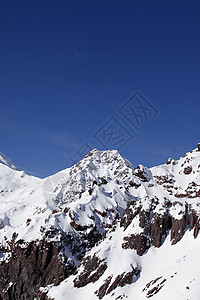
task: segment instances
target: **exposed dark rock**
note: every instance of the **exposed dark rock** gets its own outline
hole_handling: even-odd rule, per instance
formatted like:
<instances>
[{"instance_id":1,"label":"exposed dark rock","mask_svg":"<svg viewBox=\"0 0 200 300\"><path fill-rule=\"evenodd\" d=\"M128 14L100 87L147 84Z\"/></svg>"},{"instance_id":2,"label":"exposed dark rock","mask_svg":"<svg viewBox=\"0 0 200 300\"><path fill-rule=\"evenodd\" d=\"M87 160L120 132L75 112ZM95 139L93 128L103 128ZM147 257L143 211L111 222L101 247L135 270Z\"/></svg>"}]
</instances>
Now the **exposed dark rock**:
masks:
<instances>
[{"instance_id":1,"label":"exposed dark rock","mask_svg":"<svg viewBox=\"0 0 200 300\"><path fill-rule=\"evenodd\" d=\"M105 211L102 212L96 209L93 211L95 212L103 217L106 217L107 216L107 212Z\"/></svg>"},{"instance_id":2,"label":"exposed dark rock","mask_svg":"<svg viewBox=\"0 0 200 300\"><path fill-rule=\"evenodd\" d=\"M106 294L106 292L110 283L112 279L113 275L110 276L106 279L104 283L95 293L99 298L100 299L102 299Z\"/></svg>"},{"instance_id":3,"label":"exposed dark rock","mask_svg":"<svg viewBox=\"0 0 200 300\"><path fill-rule=\"evenodd\" d=\"M107 294L111 293L114 289L116 289L117 286L120 286L120 282L122 279L124 275L124 273L123 273L119 275L115 278L115 280L114 281L109 288L106 293Z\"/></svg>"},{"instance_id":4,"label":"exposed dark rock","mask_svg":"<svg viewBox=\"0 0 200 300\"><path fill-rule=\"evenodd\" d=\"M160 279L163 277L161 276L155 279L156 280L151 280L150 282L146 284L145 288L142 290L143 292L147 290L148 290L149 287L154 284Z\"/></svg>"},{"instance_id":5,"label":"exposed dark rock","mask_svg":"<svg viewBox=\"0 0 200 300\"><path fill-rule=\"evenodd\" d=\"M166 282L166 279L161 276L161 277L156 278L155 280L151 280L148 284L147 283L145 287L142 292L147 291L146 297L149 298L153 296L159 292L162 287L163 287L165 282ZM149 288L154 285L156 285L150 289ZM157 285L154 284L157 283Z\"/></svg>"},{"instance_id":6,"label":"exposed dark rock","mask_svg":"<svg viewBox=\"0 0 200 300\"><path fill-rule=\"evenodd\" d=\"M143 232L139 234L132 234L124 237L124 242L122 245L123 248L135 249L140 256L149 248L151 244L156 247L160 247L167 235L169 230L171 229L171 238L172 244L176 244L183 236L185 232L186 228L186 220L187 210L181 202L175 201L173 203L174 208L178 210L182 217L177 219L173 217L171 217L168 211L171 205L170 201L166 199L161 209L162 213L153 213L154 209L159 202L158 199L152 199L152 205L151 209L144 210L141 205L134 201L129 202L125 210L120 222L120 226L124 227L124 231L130 225L133 219L137 216L139 216L139 225L143 230ZM200 229L200 219L197 223L197 217L191 213L190 218L190 228L194 228L194 236L196 237ZM191 224L195 223L195 225Z\"/></svg>"},{"instance_id":7,"label":"exposed dark rock","mask_svg":"<svg viewBox=\"0 0 200 300\"><path fill-rule=\"evenodd\" d=\"M143 234L139 234L135 235L136 234L132 234L129 236L124 237L124 241L126 241L122 244L122 248L127 249L135 249L138 255L143 255L145 251L149 248L148 238L144 235Z\"/></svg>"},{"instance_id":8,"label":"exposed dark rock","mask_svg":"<svg viewBox=\"0 0 200 300\"><path fill-rule=\"evenodd\" d=\"M176 218L172 217L172 222L171 237L172 245L176 244L179 240L180 241L184 234L186 229L186 216L187 215L183 214L181 219L174 219Z\"/></svg>"},{"instance_id":9,"label":"exposed dark rock","mask_svg":"<svg viewBox=\"0 0 200 300\"><path fill-rule=\"evenodd\" d=\"M145 167L141 165L138 165L137 168L134 169L133 174L134 175L140 178L141 181L145 182L149 181L150 177L151 177L151 173L150 170L149 170Z\"/></svg>"},{"instance_id":10,"label":"exposed dark rock","mask_svg":"<svg viewBox=\"0 0 200 300\"><path fill-rule=\"evenodd\" d=\"M167 163L166 161L166 165L168 165L172 163L172 158L168 158Z\"/></svg>"},{"instance_id":11,"label":"exposed dark rock","mask_svg":"<svg viewBox=\"0 0 200 300\"><path fill-rule=\"evenodd\" d=\"M190 230L194 229L194 233L193 231L194 238L197 238L200 228L200 217L195 210L191 208L191 205L189 205L189 230Z\"/></svg>"},{"instance_id":12,"label":"exposed dark rock","mask_svg":"<svg viewBox=\"0 0 200 300\"><path fill-rule=\"evenodd\" d=\"M168 230L171 229L172 224L171 222L171 218L168 213L169 212L167 212L163 214L163 215L155 213L153 216L153 218L151 224L151 239L152 245L156 247L160 247L162 243L162 240L163 236L166 237Z\"/></svg>"},{"instance_id":13,"label":"exposed dark rock","mask_svg":"<svg viewBox=\"0 0 200 300\"><path fill-rule=\"evenodd\" d=\"M184 168L184 174L187 175L191 174L192 170L192 167L190 166L188 166Z\"/></svg>"},{"instance_id":14,"label":"exposed dark rock","mask_svg":"<svg viewBox=\"0 0 200 300\"><path fill-rule=\"evenodd\" d=\"M31 221L31 219L29 217L26 222L26 225L29 226Z\"/></svg>"},{"instance_id":15,"label":"exposed dark rock","mask_svg":"<svg viewBox=\"0 0 200 300\"><path fill-rule=\"evenodd\" d=\"M68 213L68 209L69 208L65 207L63 212L66 214Z\"/></svg>"},{"instance_id":16,"label":"exposed dark rock","mask_svg":"<svg viewBox=\"0 0 200 300\"><path fill-rule=\"evenodd\" d=\"M97 185L97 181L95 180L94 179L92 186Z\"/></svg>"},{"instance_id":17,"label":"exposed dark rock","mask_svg":"<svg viewBox=\"0 0 200 300\"><path fill-rule=\"evenodd\" d=\"M93 189L90 187L88 191L89 195L92 195Z\"/></svg>"},{"instance_id":18,"label":"exposed dark rock","mask_svg":"<svg viewBox=\"0 0 200 300\"><path fill-rule=\"evenodd\" d=\"M190 182L192 183L189 183L187 188L186 189L184 193L178 193L180 194L176 193L175 196L175 197L180 198L186 197L191 199L194 198L200 197L200 185L199 185L194 182Z\"/></svg>"},{"instance_id":19,"label":"exposed dark rock","mask_svg":"<svg viewBox=\"0 0 200 300\"><path fill-rule=\"evenodd\" d=\"M168 177L169 176L163 176L165 175L161 176L155 176L156 180L157 180L157 184L161 185L166 184L173 184L173 179Z\"/></svg>"},{"instance_id":20,"label":"exposed dark rock","mask_svg":"<svg viewBox=\"0 0 200 300\"><path fill-rule=\"evenodd\" d=\"M131 187L135 187L135 189L136 189L141 186L140 182L139 184L134 183L136 182L130 181L129 184Z\"/></svg>"},{"instance_id":21,"label":"exposed dark rock","mask_svg":"<svg viewBox=\"0 0 200 300\"><path fill-rule=\"evenodd\" d=\"M38 288L41 286L45 286L49 284L58 284L70 275L75 271L75 266L72 264L65 264L60 261L59 256L60 248L57 244L43 240L38 243L32 242L28 244L26 248L22 248L20 244L16 243L13 245L11 257L9 262L2 262L0 266L0 297L5 300L8 299L19 300L17 299L32 300L37 296ZM10 281L13 284L9 285Z\"/></svg>"},{"instance_id":22,"label":"exposed dark rock","mask_svg":"<svg viewBox=\"0 0 200 300\"><path fill-rule=\"evenodd\" d=\"M148 235L150 231L150 210L146 210L142 209L141 211L140 209L139 216L139 226L144 229L145 234Z\"/></svg>"},{"instance_id":23,"label":"exposed dark rock","mask_svg":"<svg viewBox=\"0 0 200 300\"><path fill-rule=\"evenodd\" d=\"M89 227L85 225L86 226L82 226L78 224L77 224L74 220L70 222L70 224L75 230L79 231L83 231L87 229Z\"/></svg>"},{"instance_id":24,"label":"exposed dark rock","mask_svg":"<svg viewBox=\"0 0 200 300\"><path fill-rule=\"evenodd\" d=\"M124 238L126 242L121 246L124 248L128 248L135 249L139 255L142 255L149 247L151 243L155 246L159 248L162 243L162 239L166 237L168 231L171 227L171 218L168 212L168 207L170 207L170 202L166 200L163 205L163 209L166 211L164 214L154 214L152 219L150 216L152 213L150 209L144 210L141 205L137 205L137 202L130 202L127 207L121 219L120 226L123 226L125 230L136 216L139 215L139 226L143 229L143 233L136 235L132 234ZM158 199L152 199L152 209L159 203Z\"/></svg>"},{"instance_id":25,"label":"exposed dark rock","mask_svg":"<svg viewBox=\"0 0 200 300\"><path fill-rule=\"evenodd\" d=\"M55 300L47 296L47 292L45 292L39 291L37 295L37 300Z\"/></svg>"},{"instance_id":26,"label":"exposed dark rock","mask_svg":"<svg viewBox=\"0 0 200 300\"><path fill-rule=\"evenodd\" d=\"M131 272L125 273L122 279L120 280L119 285L120 286L122 287L128 284L131 284L133 280L133 277L134 275L137 276L139 275L140 271L138 268L134 268Z\"/></svg>"},{"instance_id":27,"label":"exposed dark rock","mask_svg":"<svg viewBox=\"0 0 200 300\"><path fill-rule=\"evenodd\" d=\"M174 195L176 198L182 198L187 197L186 193L184 194L182 193L178 194L178 193Z\"/></svg>"},{"instance_id":28,"label":"exposed dark rock","mask_svg":"<svg viewBox=\"0 0 200 300\"><path fill-rule=\"evenodd\" d=\"M100 260L99 258L94 255L93 257L88 256L85 258L83 260L81 264L84 268L84 269L74 280L74 287L80 288L81 287L85 286L89 283L97 281L103 274L107 268L107 264L103 261L105 260Z\"/></svg>"},{"instance_id":29,"label":"exposed dark rock","mask_svg":"<svg viewBox=\"0 0 200 300\"><path fill-rule=\"evenodd\" d=\"M102 177L101 180L102 185L103 184L107 184L108 183L106 179Z\"/></svg>"},{"instance_id":30,"label":"exposed dark rock","mask_svg":"<svg viewBox=\"0 0 200 300\"><path fill-rule=\"evenodd\" d=\"M124 230L129 226L131 222L135 217L137 215L138 215L142 207L143 206L136 206L136 202L134 201L130 201L127 205L127 207L124 212L120 222L120 227L124 227Z\"/></svg>"},{"instance_id":31,"label":"exposed dark rock","mask_svg":"<svg viewBox=\"0 0 200 300\"><path fill-rule=\"evenodd\" d=\"M74 219L73 212L71 211L69 211L69 215L70 219L74 221Z\"/></svg>"},{"instance_id":32,"label":"exposed dark rock","mask_svg":"<svg viewBox=\"0 0 200 300\"><path fill-rule=\"evenodd\" d=\"M200 143L198 143L197 146L198 151L200 151Z\"/></svg>"},{"instance_id":33,"label":"exposed dark rock","mask_svg":"<svg viewBox=\"0 0 200 300\"><path fill-rule=\"evenodd\" d=\"M149 298L153 296L158 293L163 286L156 286L152 288L152 289L148 291L146 297Z\"/></svg>"},{"instance_id":34,"label":"exposed dark rock","mask_svg":"<svg viewBox=\"0 0 200 300\"><path fill-rule=\"evenodd\" d=\"M110 293L118 287L118 286L122 287L126 285L127 284L131 284L133 279L134 271L133 269L133 271L126 273L125 272L121 274L120 274L116 277L114 281L110 286L106 292L106 295ZM137 276L138 274L136 270Z\"/></svg>"},{"instance_id":35,"label":"exposed dark rock","mask_svg":"<svg viewBox=\"0 0 200 300\"><path fill-rule=\"evenodd\" d=\"M132 188L134 185L133 181L129 181L129 184Z\"/></svg>"},{"instance_id":36,"label":"exposed dark rock","mask_svg":"<svg viewBox=\"0 0 200 300\"><path fill-rule=\"evenodd\" d=\"M88 248L92 248L95 244L96 243L102 238L102 236L96 228L96 225L89 233L85 235L85 239L87 240L88 244L87 248L88 246Z\"/></svg>"},{"instance_id":37,"label":"exposed dark rock","mask_svg":"<svg viewBox=\"0 0 200 300\"><path fill-rule=\"evenodd\" d=\"M120 295L116 298L114 299L117 300L121 300L125 298L127 298L127 297L124 293ZM112 296L112 295L111 294L111 296Z\"/></svg>"}]
</instances>

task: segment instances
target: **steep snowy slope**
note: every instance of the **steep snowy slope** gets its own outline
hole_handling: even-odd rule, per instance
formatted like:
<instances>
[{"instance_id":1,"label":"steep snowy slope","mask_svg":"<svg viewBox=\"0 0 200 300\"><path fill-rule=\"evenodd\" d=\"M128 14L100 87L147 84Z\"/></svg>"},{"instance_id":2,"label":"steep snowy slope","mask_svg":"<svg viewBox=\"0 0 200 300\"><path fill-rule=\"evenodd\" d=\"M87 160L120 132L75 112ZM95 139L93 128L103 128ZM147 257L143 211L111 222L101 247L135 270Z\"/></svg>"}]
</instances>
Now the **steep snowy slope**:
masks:
<instances>
[{"instance_id":1,"label":"steep snowy slope","mask_svg":"<svg viewBox=\"0 0 200 300\"><path fill-rule=\"evenodd\" d=\"M0 160L0 258L0 299L31 299L48 297L54 299L79 299L87 294L87 299L133 299L144 299L150 297L157 299L168 299L174 295L174 299L199 299L198 287L200 275L195 267L200 258L199 252L200 206L200 149L196 148L176 161L169 159L166 164L149 169L141 165L135 168L115 150L103 151L93 150L74 166L45 179L39 179L28 175L14 166L3 154ZM182 283L179 289L174 288L180 279ZM188 278L185 278L185 267L188 271Z\"/></svg>"},{"instance_id":2,"label":"steep snowy slope","mask_svg":"<svg viewBox=\"0 0 200 300\"><path fill-rule=\"evenodd\" d=\"M26 209L30 206L30 202L33 198L32 194L37 193L35 194L39 195L37 191L39 186L41 186L41 180L37 178L30 176L23 171L18 168L9 160L5 156L1 154L0 157L0 229L0 240L2 245L5 245L6 238L11 239L13 233L17 230L18 234L22 235L24 230L23 224L29 213ZM34 202L32 202L32 206L36 205L35 200L38 197L34 197ZM28 197L30 200L27 201Z\"/></svg>"},{"instance_id":3,"label":"steep snowy slope","mask_svg":"<svg viewBox=\"0 0 200 300\"><path fill-rule=\"evenodd\" d=\"M17 166L13 164L11 160L7 159L9 158L7 157L2 153L0 151L0 165L4 165L10 168L11 169L19 171L21 171L21 169L17 167Z\"/></svg>"}]
</instances>

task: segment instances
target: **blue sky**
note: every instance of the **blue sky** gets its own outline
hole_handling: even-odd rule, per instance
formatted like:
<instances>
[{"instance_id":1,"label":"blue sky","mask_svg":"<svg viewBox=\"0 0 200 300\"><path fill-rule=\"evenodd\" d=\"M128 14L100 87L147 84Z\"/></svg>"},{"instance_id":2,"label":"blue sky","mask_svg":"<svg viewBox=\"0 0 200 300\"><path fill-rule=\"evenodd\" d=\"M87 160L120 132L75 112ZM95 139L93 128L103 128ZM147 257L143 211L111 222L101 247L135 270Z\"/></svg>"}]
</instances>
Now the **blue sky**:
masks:
<instances>
[{"instance_id":1,"label":"blue sky","mask_svg":"<svg viewBox=\"0 0 200 300\"><path fill-rule=\"evenodd\" d=\"M185 152L194 148L199 141L200 77L200 65L199 61L200 45L199 33L200 29L199 9L200 5L197 1L75 1L20 1L5 1L1 3L0 20L0 150L19 166L34 175L44 177L72 165L72 160L77 161L90 148L97 148L101 150L108 148L120 149L121 154L131 161L135 166L140 163L150 166L165 162L168 157L177 158Z\"/></svg>"}]
</instances>

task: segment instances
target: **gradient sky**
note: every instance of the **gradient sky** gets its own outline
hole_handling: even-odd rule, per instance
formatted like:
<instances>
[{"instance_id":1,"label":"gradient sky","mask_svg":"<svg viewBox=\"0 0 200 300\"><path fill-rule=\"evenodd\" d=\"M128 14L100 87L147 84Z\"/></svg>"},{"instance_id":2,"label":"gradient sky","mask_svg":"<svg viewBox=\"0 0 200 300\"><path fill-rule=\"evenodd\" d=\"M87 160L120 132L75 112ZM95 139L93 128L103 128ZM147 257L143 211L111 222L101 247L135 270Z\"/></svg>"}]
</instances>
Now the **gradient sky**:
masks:
<instances>
[{"instance_id":1,"label":"gradient sky","mask_svg":"<svg viewBox=\"0 0 200 300\"><path fill-rule=\"evenodd\" d=\"M47 176L72 165L72 160L77 161L91 148L103 149L110 148L120 149L121 154L136 166L140 163L148 167L165 162L168 157L177 158L195 147L199 141L200 87L200 34L199 1L72 1L20 1L2 1L0 11L0 150L19 166L32 174L42 177ZM140 105L145 106L146 110L139 109ZM82 147L88 141L87 148ZM132 108L132 113L128 112Z\"/></svg>"}]
</instances>

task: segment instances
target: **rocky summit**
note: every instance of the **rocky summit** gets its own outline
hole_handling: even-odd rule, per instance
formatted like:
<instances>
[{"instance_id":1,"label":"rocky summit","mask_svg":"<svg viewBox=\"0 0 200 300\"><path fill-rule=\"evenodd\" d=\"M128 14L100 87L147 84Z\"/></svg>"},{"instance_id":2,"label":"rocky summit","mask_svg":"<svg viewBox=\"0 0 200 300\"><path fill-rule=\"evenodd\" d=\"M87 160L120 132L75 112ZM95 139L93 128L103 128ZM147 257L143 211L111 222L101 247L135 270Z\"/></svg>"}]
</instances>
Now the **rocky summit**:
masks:
<instances>
[{"instance_id":1,"label":"rocky summit","mask_svg":"<svg viewBox=\"0 0 200 300\"><path fill-rule=\"evenodd\" d=\"M33 177L17 167L4 155L0 152L0 300L22 299L26 300L43 299L69 300L128 299L143 300L148 298L157 299L200 299L200 272L198 267L200 260L200 143L197 148L185 154L177 160L169 158L163 165L147 168L141 165L135 167L116 150L100 151L95 149L87 154L82 160L73 166L44 179Z\"/></svg>"}]
</instances>

